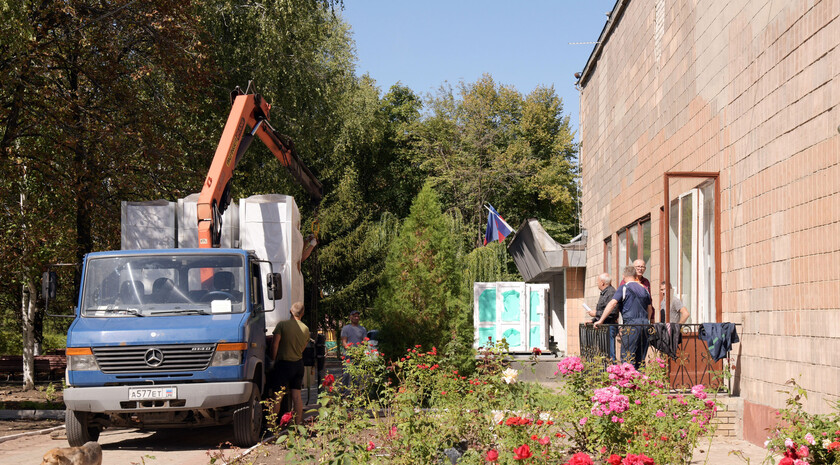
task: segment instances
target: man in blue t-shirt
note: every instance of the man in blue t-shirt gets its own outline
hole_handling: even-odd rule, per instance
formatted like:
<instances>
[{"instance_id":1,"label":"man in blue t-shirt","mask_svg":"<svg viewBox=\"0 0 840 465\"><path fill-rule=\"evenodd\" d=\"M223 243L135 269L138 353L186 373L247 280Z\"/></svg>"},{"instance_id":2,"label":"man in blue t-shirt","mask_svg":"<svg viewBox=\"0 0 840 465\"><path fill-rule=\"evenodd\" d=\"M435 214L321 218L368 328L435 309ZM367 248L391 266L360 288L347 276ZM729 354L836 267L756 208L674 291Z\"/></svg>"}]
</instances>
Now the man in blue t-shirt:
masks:
<instances>
[{"instance_id":1,"label":"man in blue t-shirt","mask_svg":"<svg viewBox=\"0 0 840 465\"><path fill-rule=\"evenodd\" d=\"M650 295L643 285L639 283L636 277L636 269L632 266L628 266L623 269L623 274L625 283L618 288L598 321L594 324L596 328L604 322L618 305L622 318L622 325L631 325L622 327L621 344L621 358L623 362L632 363L637 370L645 358L648 349L647 330L653 318L654 312Z\"/></svg>"}]
</instances>

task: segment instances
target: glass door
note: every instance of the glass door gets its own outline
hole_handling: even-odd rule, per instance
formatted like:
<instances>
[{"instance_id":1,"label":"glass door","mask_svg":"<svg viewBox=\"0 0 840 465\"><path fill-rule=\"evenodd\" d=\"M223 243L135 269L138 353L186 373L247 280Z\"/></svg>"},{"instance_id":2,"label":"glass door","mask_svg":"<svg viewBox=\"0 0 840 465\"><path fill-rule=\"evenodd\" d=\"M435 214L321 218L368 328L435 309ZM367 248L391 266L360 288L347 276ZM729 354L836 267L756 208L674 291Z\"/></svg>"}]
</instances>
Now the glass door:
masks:
<instances>
[{"instance_id":1,"label":"glass door","mask_svg":"<svg viewBox=\"0 0 840 465\"><path fill-rule=\"evenodd\" d=\"M671 202L670 209L669 230L670 280L675 289L675 293L689 311L690 316L687 323L699 323L714 322L716 313L715 303L714 222L714 182L708 182L682 194Z\"/></svg>"}]
</instances>

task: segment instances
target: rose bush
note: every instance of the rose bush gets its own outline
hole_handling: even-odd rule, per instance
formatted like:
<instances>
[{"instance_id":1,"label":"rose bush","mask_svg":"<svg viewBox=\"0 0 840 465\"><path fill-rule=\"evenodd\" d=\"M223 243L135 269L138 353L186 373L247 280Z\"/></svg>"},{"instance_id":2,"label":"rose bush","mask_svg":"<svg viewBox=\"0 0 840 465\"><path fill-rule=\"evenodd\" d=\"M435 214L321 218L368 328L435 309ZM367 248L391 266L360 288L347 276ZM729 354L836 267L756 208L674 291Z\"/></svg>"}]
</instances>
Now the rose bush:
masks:
<instances>
[{"instance_id":1,"label":"rose bush","mask_svg":"<svg viewBox=\"0 0 840 465\"><path fill-rule=\"evenodd\" d=\"M786 384L791 386L785 408L779 410L777 426L771 430L771 435L765 445L768 450L768 454L778 454L784 456L778 463L782 465L799 465L803 464L814 465L840 465L840 401L836 401L833 405L833 413L824 415L810 414L804 410L804 401L807 397L807 391L800 387L792 378Z\"/></svg>"},{"instance_id":2,"label":"rose bush","mask_svg":"<svg viewBox=\"0 0 840 465\"><path fill-rule=\"evenodd\" d=\"M640 372L627 363L604 366L603 362L585 364L575 357L569 357L558 365L558 370L566 381L557 408L557 418L570 442L578 449L606 459L612 454L625 456L622 463L642 463L640 457L662 464L687 463L699 437L714 433L710 422L716 410L716 405L702 385L693 386L691 394L671 394L668 387L665 361L657 359L649 361Z\"/></svg>"},{"instance_id":3,"label":"rose bush","mask_svg":"<svg viewBox=\"0 0 840 465\"><path fill-rule=\"evenodd\" d=\"M557 365L565 386L559 393L535 383L521 382L518 371L510 366L502 345L483 351L474 372L465 375L448 355L433 348L413 347L390 363L366 343L348 348L344 366L347 377L326 379L321 393L318 419L306 429L294 426L284 441L292 460L326 463L381 463L398 464L439 463L446 456L458 455L458 464L564 463L573 465L614 463L629 464L683 464L700 436L712 432L709 423L716 407L702 386L696 386L690 395L670 395L661 363L650 365L640 372L628 365L589 364L570 356Z\"/></svg>"}]
</instances>

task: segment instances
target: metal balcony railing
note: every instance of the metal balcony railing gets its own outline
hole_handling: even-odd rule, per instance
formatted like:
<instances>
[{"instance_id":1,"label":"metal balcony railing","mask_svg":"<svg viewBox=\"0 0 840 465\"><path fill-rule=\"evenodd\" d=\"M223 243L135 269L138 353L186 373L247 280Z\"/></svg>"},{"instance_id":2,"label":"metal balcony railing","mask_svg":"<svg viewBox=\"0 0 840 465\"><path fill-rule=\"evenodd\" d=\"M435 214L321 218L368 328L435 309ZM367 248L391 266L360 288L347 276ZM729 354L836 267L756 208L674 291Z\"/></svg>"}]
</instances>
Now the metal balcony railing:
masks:
<instances>
[{"instance_id":1,"label":"metal balcony railing","mask_svg":"<svg viewBox=\"0 0 840 465\"><path fill-rule=\"evenodd\" d=\"M724 390L732 394L732 376L725 376L730 370L730 351L725 352L724 358L715 360L709 350L708 344L700 338L701 324L672 324L671 331L678 327L679 337L675 350L667 350L669 345L665 344L665 350L671 352L670 355L649 344L646 360L660 359L667 360L667 370L672 390L678 391L689 390L693 385L702 384L708 388ZM601 325L597 329L590 323L579 325L580 348L581 357L587 361L602 360L605 365L610 362L610 343L614 344L616 362L621 360L621 335L633 331L644 331L648 342L657 337L669 337L668 328L658 325ZM618 333L618 339L611 342L610 327L614 334ZM733 326L739 327L740 323Z\"/></svg>"}]
</instances>

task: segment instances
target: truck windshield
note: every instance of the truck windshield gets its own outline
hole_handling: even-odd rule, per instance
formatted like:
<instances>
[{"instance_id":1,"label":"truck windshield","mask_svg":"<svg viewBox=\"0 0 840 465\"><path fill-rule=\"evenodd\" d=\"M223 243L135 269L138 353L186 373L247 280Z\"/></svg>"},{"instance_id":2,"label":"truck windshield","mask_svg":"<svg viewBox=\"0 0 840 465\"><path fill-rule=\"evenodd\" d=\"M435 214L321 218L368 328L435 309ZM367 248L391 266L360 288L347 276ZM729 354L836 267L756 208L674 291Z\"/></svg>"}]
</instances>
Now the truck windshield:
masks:
<instances>
[{"instance_id":1,"label":"truck windshield","mask_svg":"<svg viewBox=\"0 0 840 465\"><path fill-rule=\"evenodd\" d=\"M88 317L147 317L181 315L194 315L243 312L245 308L243 301L245 268L243 256L232 254L200 255L149 255L98 257L87 260L82 292L81 315Z\"/></svg>"}]
</instances>

